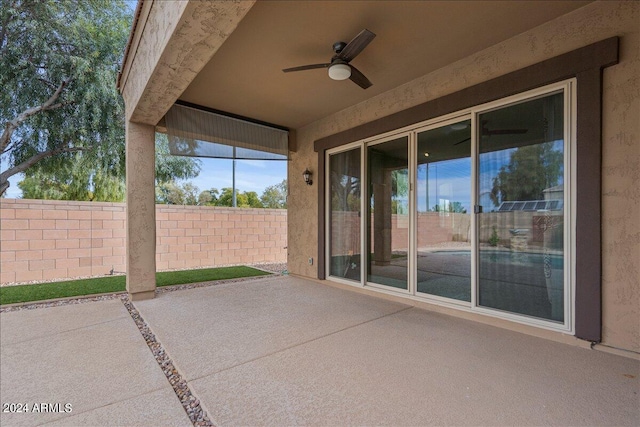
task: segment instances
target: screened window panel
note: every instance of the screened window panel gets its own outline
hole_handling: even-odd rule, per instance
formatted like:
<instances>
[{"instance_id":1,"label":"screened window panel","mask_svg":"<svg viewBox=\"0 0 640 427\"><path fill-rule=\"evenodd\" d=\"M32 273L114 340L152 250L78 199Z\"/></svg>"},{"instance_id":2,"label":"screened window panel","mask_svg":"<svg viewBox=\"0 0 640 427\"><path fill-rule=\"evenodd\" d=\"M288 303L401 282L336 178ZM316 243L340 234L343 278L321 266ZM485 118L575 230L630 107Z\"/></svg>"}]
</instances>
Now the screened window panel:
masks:
<instances>
[{"instance_id":1,"label":"screened window panel","mask_svg":"<svg viewBox=\"0 0 640 427\"><path fill-rule=\"evenodd\" d=\"M165 118L171 154L182 156L258 160L288 160L288 131L186 106L175 105L166 113Z\"/></svg>"}]
</instances>

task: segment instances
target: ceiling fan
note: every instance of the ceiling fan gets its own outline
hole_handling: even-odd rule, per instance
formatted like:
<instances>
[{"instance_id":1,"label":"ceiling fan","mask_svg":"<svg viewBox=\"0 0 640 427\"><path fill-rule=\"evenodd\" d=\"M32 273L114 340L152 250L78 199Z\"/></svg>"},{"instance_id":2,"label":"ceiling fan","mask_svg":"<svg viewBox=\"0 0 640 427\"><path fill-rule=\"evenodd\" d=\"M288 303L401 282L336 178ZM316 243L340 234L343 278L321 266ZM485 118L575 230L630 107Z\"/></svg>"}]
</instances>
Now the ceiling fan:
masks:
<instances>
[{"instance_id":1,"label":"ceiling fan","mask_svg":"<svg viewBox=\"0 0 640 427\"><path fill-rule=\"evenodd\" d=\"M328 68L329 77L334 80L342 80L349 79L365 90L373 84L361 73L361 72L349 63L377 36L371 31L364 29L354 38L349 43L337 42L333 44L334 55L329 63L315 64L300 66L291 68L283 69L285 73L289 72L300 71L323 68Z\"/></svg>"}]
</instances>

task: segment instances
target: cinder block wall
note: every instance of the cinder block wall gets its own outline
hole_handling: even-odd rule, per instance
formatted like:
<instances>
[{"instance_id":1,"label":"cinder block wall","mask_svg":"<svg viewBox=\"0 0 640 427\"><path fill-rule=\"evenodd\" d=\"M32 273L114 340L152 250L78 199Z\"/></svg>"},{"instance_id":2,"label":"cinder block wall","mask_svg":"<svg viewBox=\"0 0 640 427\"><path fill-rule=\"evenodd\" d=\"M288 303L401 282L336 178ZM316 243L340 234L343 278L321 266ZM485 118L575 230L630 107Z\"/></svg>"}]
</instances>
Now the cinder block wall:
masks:
<instances>
[{"instance_id":1,"label":"cinder block wall","mask_svg":"<svg viewBox=\"0 0 640 427\"><path fill-rule=\"evenodd\" d=\"M109 274L112 269L117 273L125 272L125 203L115 203L6 199L0 199L0 283L37 281ZM274 209L241 209L210 207L157 205L156 210L157 247L156 252L157 270L164 270L266 262L285 262L287 257L286 243L287 211Z\"/></svg>"},{"instance_id":2,"label":"cinder block wall","mask_svg":"<svg viewBox=\"0 0 640 427\"><path fill-rule=\"evenodd\" d=\"M161 205L156 205L157 239L156 256L157 270L211 266L268 262L285 262L287 258L286 242L287 228L287 211L282 209L256 209Z\"/></svg>"}]
</instances>

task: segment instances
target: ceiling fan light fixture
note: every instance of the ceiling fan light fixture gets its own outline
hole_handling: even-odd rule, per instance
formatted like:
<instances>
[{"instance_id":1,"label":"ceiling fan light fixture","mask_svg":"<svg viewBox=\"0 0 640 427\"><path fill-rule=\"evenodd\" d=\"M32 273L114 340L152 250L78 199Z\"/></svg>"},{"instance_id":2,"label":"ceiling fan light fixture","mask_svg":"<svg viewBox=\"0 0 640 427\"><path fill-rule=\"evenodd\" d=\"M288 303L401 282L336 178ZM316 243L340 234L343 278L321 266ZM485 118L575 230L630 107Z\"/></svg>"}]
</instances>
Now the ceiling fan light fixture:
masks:
<instances>
[{"instance_id":1,"label":"ceiling fan light fixture","mask_svg":"<svg viewBox=\"0 0 640 427\"><path fill-rule=\"evenodd\" d=\"M328 70L329 77L334 80L344 80L348 79L351 75L351 69L349 65L341 63L339 63L330 66Z\"/></svg>"},{"instance_id":2,"label":"ceiling fan light fixture","mask_svg":"<svg viewBox=\"0 0 640 427\"><path fill-rule=\"evenodd\" d=\"M468 128L469 124L466 122L459 122L461 123L456 123L452 125L451 124L451 129L454 130L458 131L461 130Z\"/></svg>"}]
</instances>

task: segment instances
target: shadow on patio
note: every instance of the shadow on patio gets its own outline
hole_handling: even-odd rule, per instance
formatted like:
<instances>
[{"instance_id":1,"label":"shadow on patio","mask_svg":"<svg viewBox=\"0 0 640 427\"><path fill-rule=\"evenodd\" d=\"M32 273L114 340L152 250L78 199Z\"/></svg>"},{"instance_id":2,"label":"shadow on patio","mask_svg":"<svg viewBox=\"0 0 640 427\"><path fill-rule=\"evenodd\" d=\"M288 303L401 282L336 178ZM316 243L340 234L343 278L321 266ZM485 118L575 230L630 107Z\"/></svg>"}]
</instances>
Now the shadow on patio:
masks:
<instances>
[{"instance_id":1,"label":"shadow on patio","mask_svg":"<svg viewBox=\"0 0 640 427\"><path fill-rule=\"evenodd\" d=\"M640 425L638 361L545 340L287 276L281 276L165 293L153 299L134 303L215 425ZM175 396L169 396L161 373L125 311L113 301L2 314L2 330L21 322L47 322L46 329L76 318L75 327L63 332L53 330L19 343L2 333L2 403L36 398L54 402L75 399L74 412L45 418L3 415L3 424L36 425L53 418L64 424L126 424L183 425L187 421ZM56 365L57 359L71 356L81 357L82 372L58 372L63 369L74 370L73 365ZM149 411L140 402L162 408L165 414L143 417L135 411ZM100 334L100 349L90 344ZM78 325L91 317L94 325ZM97 321L108 309L114 311Z\"/></svg>"}]
</instances>

